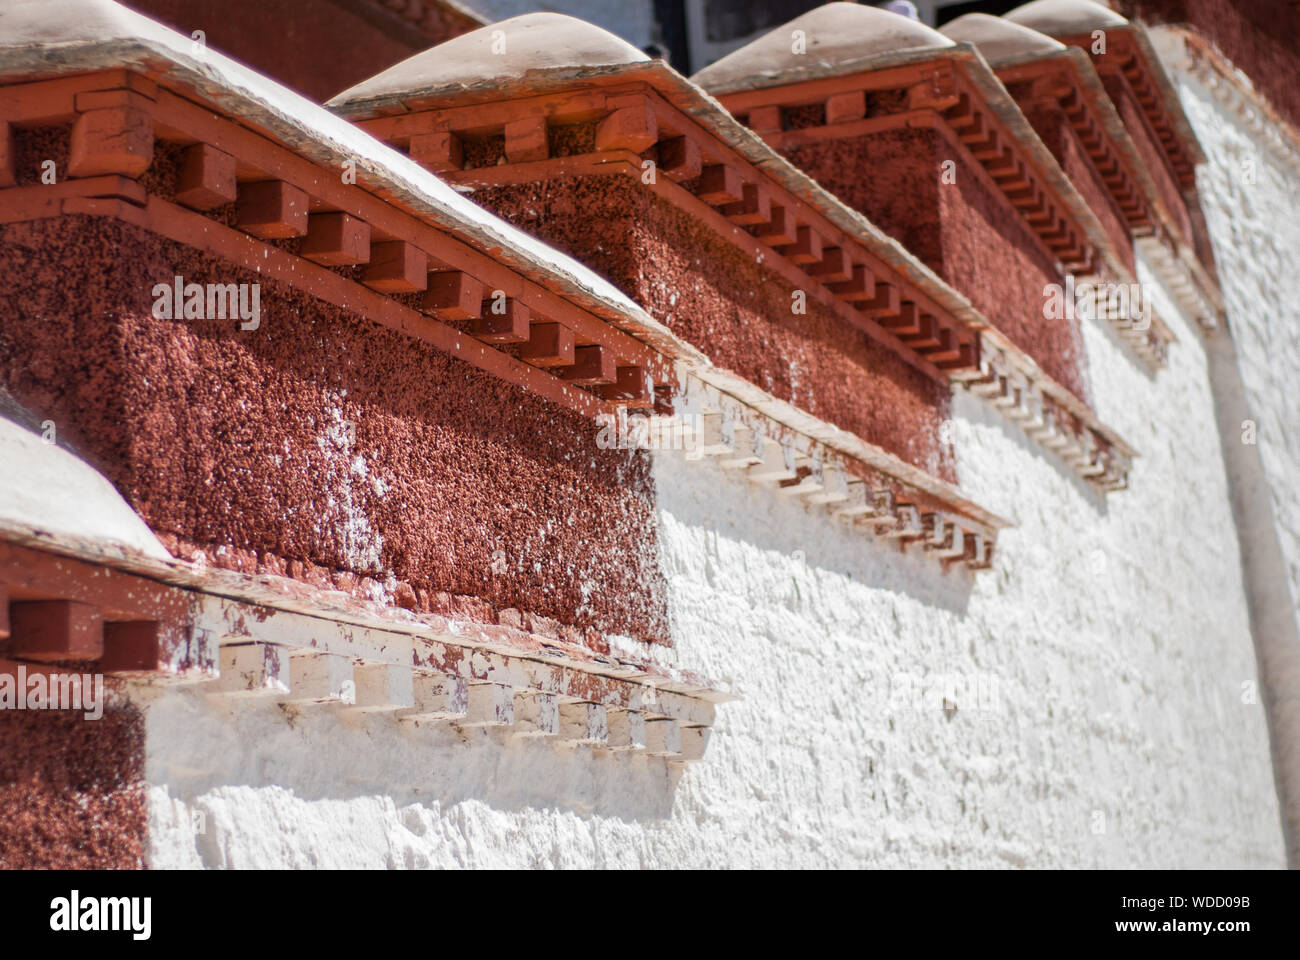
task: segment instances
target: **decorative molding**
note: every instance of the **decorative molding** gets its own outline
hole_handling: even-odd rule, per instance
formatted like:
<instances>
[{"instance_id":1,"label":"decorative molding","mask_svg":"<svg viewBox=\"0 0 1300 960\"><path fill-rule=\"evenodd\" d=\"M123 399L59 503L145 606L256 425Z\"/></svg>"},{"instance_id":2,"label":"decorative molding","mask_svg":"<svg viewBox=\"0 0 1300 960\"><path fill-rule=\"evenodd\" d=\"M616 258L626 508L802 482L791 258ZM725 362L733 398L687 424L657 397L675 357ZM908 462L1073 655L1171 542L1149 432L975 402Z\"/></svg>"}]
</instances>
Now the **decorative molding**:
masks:
<instances>
[{"instance_id":1,"label":"decorative molding","mask_svg":"<svg viewBox=\"0 0 1300 960\"><path fill-rule=\"evenodd\" d=\"M1061 42L1089 53L1099 73L1119 80L1130 92L1155 134L1155 139L1178 185L1184 190L1195 189L1195 165L1203 160L1200 148L1141 26L1131 24L1125 27L1113 27L1106 30L1106 51L1099 54L1090 52L1094 41L1092 34L1055 37Z\"/></svg>"},{"instance_id":2,"label":"decorative molding","mask_svg":"<svg viewBox=\"0 0 1300 960\"><path fill-rule=\"evenodd\" d=\"M952 50L934 50L931 62L848 73L780 86L723 93L723 102L750 122L769 145L777 149L812 140L845 138L892 129L925 126L935 130L971 160L993 190L1004 197L1045 250L1062 267L1080 276L1099 274L1116 283L1133 282L1094 213L1087 206L1000 82L966 44ZM1161 366L1174 337L1164 323L1155 317L1143 337L1136 336L1131 324L1120 322L1122 338L1150 369ZM787 111L812 105L821 109L823 122L784 130L781 118ZM876 104L869 117L859 113L848 118L836 104L850 96ZM1093 143L1100 139L1087 114L1075 107L1072 120Z\"/></svg>"},{"instance_id":3,"label":"decorative molding","mask_svg":"<svg viewBox=\"0 0 1300 960\"><path fill-rule=\"evenodd\" d=\"M796 285L810 290L853 325L906 356L899 344L928 343L913 364L958 386L995 376L979 354L993 327L967 300L912 258L914 280L900 268L896 242L884 238L863 216L799 173L767 143L739 125L693 85L664 68L639 66L591 77L540 77L526 89L502 91L494 100L487 91L476 91L470 104L460 92L424 92L394 101L334 105L380 139L421 153L420 160L450 182L466 189L586 174L622 175L643 183L643 157L655 143L660 176L646 186ZM593 122L606 131L603 151L465 168L459 133L470 130L478 137L500 130L522 117L543 117L548 125ZM1123 489L1131 449L1022 351L996 334L997 353L1033 394L1078 411L1069 418L1089 439L1071 433L1081 450L1126 451L1123 462L1105 452L1106 468L1096 473L1094 463L1068 463L1102 490ZM1161 364L1172 335L1157 317L1150 333L1119 321L1116 330L1148 363ZM972 362L941 354L949 329L976 331ZM930 109L908 113L901 120L930 122L947 129L938 113ZM690 367L697 375L719 384L718 373L697 359ZM915 72L893 72L888 80L872 76L864 82L887 85ZM925 323L937 317L960 326L931 331ZM725 387L746 396L757 389L728 381ZM818 91L829 102L842 93L837 86ZM1000 413L1012 417L1016 408L995 403ZM833 133L863 122L846 120ZM850 94L864 80L850 78ZM754 401L765 409L771 398Z\"/></svg>"},{"instance_id":4,"label":"decorative molding","mask_svg":"<svg viewBox=\"0 0 1300 960\"><path fill-rule=\"evenodd\" d=\"M11 124L39 119L49 127L73 121L73 147L94 161L85 169L94 176L75 176L56 185L9 186L2 221L30 219L62 213L110 213L285 282L426 341L467 362L589 417L615 404L653 405L652 384L671 385L672 367L654 348L407 212L232 121L216 115L133 73L119 71L7 88L6 121ZM233 162L223 169L199 164L194 184L184 180L175 202L142 191L136 181L151 161L155 135L160 143L187 144L186 159L236 158L241 165L273 176L236 182ZM529 341L533 328L558 322L605 359L596 375L586 374L577 359L568 367L517 358L499 347ZM95 138L77 136L88 118L104 112L77 108L98 92L127 96L132 107L96 121ZM448 302L448 277L465 281L456 291L476 290L478 302ZM236 196L233 228L210 197ZM356 281L330 269L350 261L368 264ZM135 130L146 144L122 153L123 129ZM344 220L365 230L350 235L347 254L339 248ZM301 256L289 252L273 242L302 236ZM423 294L416 308L401 299L410 293ZM645 375L618 377L617 369L640 369ZM370 244L369 233L395 239ZM637 395L628 394L626 383L642 385ZM506 307L496 313L494 299Z\"/></svg>"},{"instance_id":5,"label":"decorative molding","mask_svg":"<svg viewBox=\"0 0 1300 960\"><path fill-rule=\"evenodd\" d=\"M910 467L921 479L916 486L903 483L897 475L872 466L862 458L849 458L844 448L851 447L857 438L838 436L828 424L824 440L794 429L699 377L683 371L684 392L678 398L672 418L658 417L649 429L663 433L694 423L699 434L683 445L688 460L713 462L738 477L841 519L860 532L895 541L903 550L913 543L946 567L960 565L976 571L990 568L998 531L1010 523L961 498L955 489Z\"/></svg>"},{"instance_id":6,"label":"decorative molding","mask_svg":"<svg viewBox=\"0 0 1300 960\"><path fill-rule=\"evenodd\" d=\"M1183 307L1203 324L1212 326L1215 310L1205 308L1206 299L1197 286L1204 280L1189 241L1177 227L1087 53L1075 46L1060 53L1032 59L1017 58L1006 66L994 65L999 78L1008 85L1029 82L1038 97L1061 110L1125 218L1136 246ZM1174 336L1159 317L1151 314L1151 328L1143 335L1122 318L1111 319L1116 331L1152 369L1164 366ZM1185 261L1181 253L1191 254Z\"/></svg>"},{"instance_id":7,"label":"decorative molding","mask_svg":"<svg viewBox=\"0 0 1300 960\"><path fill-rule=\"evenodd\" d=\"M118 172L68 179L56 185L12 186L0 192L6 198L0 223L67 215L109 216L210 253L427 342L490 373L590 417L627 408L651 409L656 401L652 386L678 387L679 367L727 384L734 393L765 405L789 426L812 424L813 433L834 434L861 463L857 472L876 471L887 476L877 487L891 490L901 504L932 503L933 509L971 517L989 541L1003 522L964 500L956 490L893 456L713 368L704 356L659 326L642 326L655 335L653 346L519 276L490 257L432 227L407 212L224 117L217 116L130 71L112 71L55 81L54 94L40 81L13 88L6 119L39 117L49 125L75 123L77 97L103 91L131 91L135 128L149 131L159 142L185 144L182 194L195 210L153 194L135 178L144 173L138 149L121 156L114 152L122 137L105 137L105 149L89 151ZM543 329L559 324L582 338L566 366L555 365L554 350L534 349L528 362L495 348L503 342L541 343ZM385 259L373 258L358 280L331 269L371 254L382 244ZM482 310L485 290L507 290L510 309L498 317ZM234 166L220 160L233 156L241 167L276 173L273 178L232 182ZM296 236L303 238L297 255L275 241ZM418 309L405 301L413 292L420 295ZM395 238L367 244L372 235ZM469 331L453 325L457 321L473 324ZM236 203L212 206L234 195Z\"/></svg>"},{"instance_id":8,"label":"decorative molding","mask_svg":"<svg viewBox=\"0 0 1300 960\"><path fill-rule=\"evenodd\" d=\"M626 650L605 655L511 626L467 622L359 601L338 591L323 591L283 577L249 575L174 561L161 561L109 545L53 537L39 530L0 527L0 597L6 613L20 607L20 617L45 616L52 628L42 633L46 646L62 644L65 649L28 649L30 630L0 643L0 669L20 663L93 660L104 674L132 684L184 684L235 703L255 697L293 706L318 705L385 716L393 722L499 728L507 736L541 736L563 745L632 752L683 763L702 758L716 704L732 699L728 691L685 670L627 658ZM94 650L87 652L86 630L74 631L58 610L72 610L95 627ZM42 596L44 611L33 611L23 597Z\"/></svg>"},{"instance_id":9,"label":"decorative molding","mask_svg":"<svg viewBox=\"0 0 1300 960\"><path fill-rule=\"evenodd\" d=\"M1279 164L1291 170L1296 182L1300 182L1300 135L1257 91L1247 75L1232 65L1198 34L1176 27L1160 27L1153 30L1153 39L1159 49L1170 49L1161 42L1166 36L1183 44L1184 56L1176 58L1176 66L1184 70L1224 107L1266 148Z\"/></svg>"},{"instance_id":10,"label":"decorative molding","mask_svg":"<svg viewBox=\"0 0 1300 960\"><path fill-rule=\"evenodd\" d=\"M979 375L964 382L966 389L989 402L1008 419L1018 423L1027 435L1058 454L1082 478L1102 492L1125 489L1135 451L1115 433L1101 423L1091 409L1041 371L1035 363L998 334L986 334Z\"/></svg>"},{"instance_id":11,"label":"decorative molding","mask_svg":"<svg viewBox=\"0 0 1300 960\"><path fill-rule=\"evenodd\" d=\"M774 271L797 288L808 291L844 320L934 379L946 379L951 371L977 366L978 328L966 318L944 309L922 287L894 268L870 242L834 223L823 208L794 193L762 167L667 102L650 84L621 82L619 74L606 74L567 92L464 106L445 106L385 116L353 115L358 125L383 141L403 148L450 183L468 189L586 174L624 175L644 183L645 163L655 162L655 177L645 185ZM580 122L596 123L595 149L578 155L550 158L546 145L548 129ZM460 143L471 130L476 137L497 134L504 137L504 163L466 168ZM936 329L931 337L915 329L911 311L919 311ZM535 125L529 134L538 146L529 151L512 143L525 135L524 120Z\"/></svg>"}]
</instances>

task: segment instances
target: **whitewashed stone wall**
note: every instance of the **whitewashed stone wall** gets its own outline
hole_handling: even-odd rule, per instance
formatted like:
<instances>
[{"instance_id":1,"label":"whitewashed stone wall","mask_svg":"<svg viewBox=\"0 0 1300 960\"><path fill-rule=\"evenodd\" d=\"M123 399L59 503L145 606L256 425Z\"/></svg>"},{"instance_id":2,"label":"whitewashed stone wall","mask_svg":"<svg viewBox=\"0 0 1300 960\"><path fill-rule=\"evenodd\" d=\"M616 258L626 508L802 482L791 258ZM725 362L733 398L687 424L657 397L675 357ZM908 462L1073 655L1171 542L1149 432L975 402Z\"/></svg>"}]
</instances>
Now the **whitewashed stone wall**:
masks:
<instances>
[{"instance_id":1,"label":"whitewashed stone wall","mask_svg":"<svg viewBox=\"0 0 1300 960\"><path fill-rule=\"evenodd\" d=\"M159 693L147 713L153 866L175 866L1282 866L1283 853L1262 709L1252 696L1255 667L1232 518L1199 337L1166 298L1156 304L1180 338L1169 368L1152 381L1100 325L1086 331L1099 413L1141 450L1128 490L1103 500L978 400L959 398L954 424L962 483L975 499L1019 524L1001 537L996 569L980 576L946 574L918 553L906 555L707 465L663 453L658 462L661 539L681 662L732 684L743 700L721 706L706 759L680 774L655 763L479 737L467 745L449 731L394 733L391 721L306 712L290 725L277 707L217 707L197 693Z\"/></svg>"},{"instance_id":2,"label":"whitewashed stone wall","mask_svg":"<svg viewBox=\"0 0 1300 960\"><path fill-rule=\"evenodd\" d=\"M868 544L797 508L665 465L661 492L677 635L687 659L734 683L746 700L721 708L711 760L688 776L717 817L732 862L904 866L1282 866L1283 852L1263 712L1254 695L1255 664L1226 483L1198 336L1164 296L1156 305L1182 342L1155 382L1128 360L1105 329L1088 328L1087 345L1100 415L1141 450L1128 491L1102 501L1018 433L968 397L958 403L956 436L961 482L975 499L1019 524L1001 537L996 570L971 582ZM918 706L908 695L917 676L940 682ZM954 714L943 710L943 680L958 678Z\"/></svg>"},{"instance_id":3,"label":"whitewashed stone wall","mask_svg":"<svg viewBox=\"0 0 1300 960\"><path fill-rule=\"evenodd\" d=\"M1217 96L1190 67L1180 33L1163 29L1156 32L1160 53L1209 161L1198 170L1198 182L1229 315L1248 408L1257 428L1258 451L1272 494L1272 510L1290 584L1293 609L1300 595L1300 149L1300 144L1259 128L1268 118L1223 77L1216 84L1223 96Z\"/></svg>"},{"instance_id":4,"label":"whitewashed stone wall","mask_svg":"<svg viewBox=\"0 0 1300 960\"><path fill-rule=\"evenodd\" d=\"M152 866L500 867L995 866L1066 867L1282 867L1284 851L1237 542L1201 336L1142 265L1140 273L1178 339L1168 369L1150 378L1100 324L1087 327L1085 338L1097 412L1140 451L1128 490L1103 499L986 406L964 394L955 401L954 432L961 485L974 499L1018 524L1001 537L994 570L974 578L891 548L706 465L663 453L657 463L661 547L680 662L731 684L743 700L721 706L706 759L682 773L648 761L521 742L503 745L484 732L467 744L449 730L398 731L389 720L307 711L289 722L277 706L217 706L193 690L153 693L147 701ZM1185 76L1178 86L1212 162L1201 184L1219 261L1293 585L1300 581L1300 313L1294 301L1300 244L1293 176L1258 150L1257 183L1248 189L1236 175L1252 137Z\"/></svg>"}]
</instances>

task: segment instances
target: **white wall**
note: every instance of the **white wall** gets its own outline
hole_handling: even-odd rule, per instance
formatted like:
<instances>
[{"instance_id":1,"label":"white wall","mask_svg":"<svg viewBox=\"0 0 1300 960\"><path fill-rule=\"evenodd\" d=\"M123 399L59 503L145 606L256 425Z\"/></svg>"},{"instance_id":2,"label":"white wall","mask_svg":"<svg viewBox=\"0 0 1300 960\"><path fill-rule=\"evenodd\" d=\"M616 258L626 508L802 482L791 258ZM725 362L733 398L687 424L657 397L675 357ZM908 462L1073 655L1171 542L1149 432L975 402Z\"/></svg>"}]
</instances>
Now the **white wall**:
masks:
<instances>
[{"instance_id":1,"label":"white wall","mask_svg":"<svg viewBox=\"0 0 1300 960\"><path fill-rule=\"evenodd\" d=\"M1261 687L1269 712L1277 787L1283 807L1291 865L1300 864L1300 609L1300 480L1300 441L1295 432L1300 420L1300 307L1295 302L1300 233L1300 134L1275 118L1242 74L1230 68L1223 72L1176 28L1164 27L1154 31L1155 44L1209 159L1197 172L1227 305L1232 337L1215 337L1210 354L1226 463L1232 484L1255 642L1262 668Z\"/></svg>"},{"instance_id":2,"label":"white wall","mask_svg":"<svg viewBox=\"0 0 1300 960\"><path fill-rule=\"evenodd\" d=\"M1216 98L1195 75L1182 68L1181 41L1165 32L1160 45L1186 113L1209 160L1198 171L1198 183L1217 262L1248 408L1258 428L1258 453L1271 488L1271 506L1291 588L1292 606L1300 595L1300 353L1300 169L1300 158L1288 163L1245 123L1240 115Z\"/></svg>"},{"instance_id":3,"label":"white wall","mask_svg":"<svg viewBox=\"0 0 1300 960\"><path fill-rule=\"evenodd\" d=\"M1144 375L1101 326L1085 334L1100 414L1141 451L1128 490L1103 499L972 397L958 398L955 416L961 481L973 498L1018 523L1001 538L996 568L974 578L891 548L706 465L663 453L657 463L661 546L675 636L683 663L734 685L742 701L721 705L707 757L681 775L654 763L496 740L484 733L465 744L445 728L395 734L388 720L350 721L324 710L287 720L277 707L218 707L194 692L159 693L147 716L153 866L301 866L1282 866L1282 844L1262 709L1250 695L1255 669L1232 518L1199 337L1166 299L1156 302L1181 342L1157 380ZM195 836L194 810L202 811L206 833Z\"/></svg>"},{"instance_id":4,"label":"white wall","mask_svg":"<svg viewBox=\"0 0 1300 960\"><path fill-rule=\"evenodd\" d=\"M661 493L677 635L689 660L735 684L746 700L721 708L712 758L691 775L735 862L902 866L1282 866L1283 854L1263 713L1254 694L1255 669L1235 537L1199 338L1164 297L1157 305L1182 342L1155 383L1140 372L1099 326L1085 332L1101 416L1140 449L1129 490L1102 501L969 397L957 403L959 475L973 498L1019 523L1000 542L997 569L973 581L937 575L929 565L884 553L793 506L742 493L665 465ZM890 700L908 689L907 677L936 674L968 679L950 720L934 695L919 710ZM969 702L972 678L998 691L991 710Z\"/></svg>"},{"instance_id":5,"label":"white wall","mask_svg":"<svg viewBox=\"0 0 1300 960\"><path fill-rule=\"evenodd\" d=\"M324 710L287 718L277 707L217 706L191 690L150 693L147 742L153 866L1031 866L1282 867L1285 858L1237 543L1202 337L1141 264L1139 273L1177 337L1168 368L1152 379L1096 324L1084 333L1098 414L1139 450L1129 489L1102 499L1010 425L968 395L958 396L954 413L960 483L971 498L1018 523L1000 539L995 569L975 578L893 550L716 469L664 453L657 462L661 546L675 638L683 665L732 684L743 700L721 706L706 759L679 775L657 763L476 736L464 743L447 728L396 732L387 720L355 721ZM1300 595L1300 412L1300 224L1292 175L1193 79L1175 74L1187 111L1211 159L1200 184L1216 249L1293 595ZM1255 185L1241 178L1243 158L1257 159Z\"/></svg>"}]
</instances>

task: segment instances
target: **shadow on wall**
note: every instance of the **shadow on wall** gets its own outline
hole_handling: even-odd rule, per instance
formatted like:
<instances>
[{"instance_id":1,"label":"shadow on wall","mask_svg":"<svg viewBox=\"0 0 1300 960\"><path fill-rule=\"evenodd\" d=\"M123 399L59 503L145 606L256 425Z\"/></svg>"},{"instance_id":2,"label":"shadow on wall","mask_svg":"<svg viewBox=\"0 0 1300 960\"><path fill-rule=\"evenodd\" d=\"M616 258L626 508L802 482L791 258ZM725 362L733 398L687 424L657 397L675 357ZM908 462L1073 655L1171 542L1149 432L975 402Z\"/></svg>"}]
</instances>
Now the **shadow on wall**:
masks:
<instances>
[{"instance_id":1,"label":"shadow on wall","mask_svg":"<svg viewBox=\"0 0 1300 960\"><path fill-rule=\"evenodd\" d=\"M964 431L976 429L997 431L1022 451L1047 464L1078 494L1099 519L1109 514L1110 506L1106 494L1089 483L1058 454L1028 436L1022 428L1001 414L990 404L963 390L954 391L953 409L955 428L953 439L960 462ZM1108 325L1096 323L1095 327L1111 338L1121 350L1124 346ZM1011 507L1002 507L1002 514L1015 523L1014 502ZM1153 377L1138 364L1131 364L1132 368L1141 372L1149 379Z\"/></svg>"},{"instance_id":2,"label":"shadow on wall","mask_svg":"<svg viewBox=\"0 0 1300 960\"><path fill-rule=\"evenodd\" d=\"M670 582L679 577L696 580L704 587L723 594L742 585L731 578L743 570L743 588L770 605L818 617L821 612L809 608L821 588L844 576L872 588L907 595L925 604L964 615L975 578L964 566L946 572L938 560L914 543L902 553L896 540L874 536L868 529L834 519L826 510L776 496L770 489L749 486L742 478L711 463L685 464L684 470L702 475L691 483L659 482L658 503L661 512L700 539L702 548L688 554L676 550L669 564L696 563L691 570L671 568L664 570ZM759 568L750 560L756 551L767 558ZM680 645L679 627L674 623L672 634ZM681 454L660 454L680 458Z\"/></svg>"},{"instance_id":3,"label":"shadow on wall","mask_svg":"<svg viewBox=\"0 0 1300 960\"><path fill-rule=\"evenodd\" d=\"M398 822L418 835L447 817L455 806L472 801L504 814L540 810L629 822L649 822L668 818L683 770L661 760L558 745L551 739L516 738L487 728L462 731L448 723L396 723L390 715L359 714L328 706L292 707L244 700L236 706L195 691L154 695L148 709L147 781L154 792L152 817L155 848L165 848L167 857L186 857L186 834L191 835L196 867L343 865L352 857L380 857L389 844L376 844L362 836L367 829L392 830ZM165 791L171 806L159 802L158 790ZM466 851L465 865L479 862Z\"/></svg>"}]
</instances>

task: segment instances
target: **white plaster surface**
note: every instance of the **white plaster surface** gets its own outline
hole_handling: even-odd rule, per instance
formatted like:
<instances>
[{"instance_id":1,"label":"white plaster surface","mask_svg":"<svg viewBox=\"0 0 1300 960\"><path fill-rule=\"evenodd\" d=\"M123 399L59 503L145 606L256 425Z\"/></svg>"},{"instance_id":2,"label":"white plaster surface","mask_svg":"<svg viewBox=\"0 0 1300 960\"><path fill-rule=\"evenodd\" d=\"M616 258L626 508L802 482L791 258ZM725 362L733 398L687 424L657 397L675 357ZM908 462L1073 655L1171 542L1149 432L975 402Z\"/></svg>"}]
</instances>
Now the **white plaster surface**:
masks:
<instances>
[{"instance_id":1,"label":"white plaster surface","mask_svg":"<svg viewBox=\"0 0 1300 960\"><path fill-rule=\"evenodd\" d=\"M682 773L653 762L474 733L465 742L450 729L308 709L289 718L276 706L215 704L191 689L147 694L151 865L234 867L722 867L773 866L1282 867L1284 853L1236 539L1200 335L1142 264L1139 273L1177 337L1168 368L1152 378L1100 324L1084 329L1093 392L1099 415L1139 449L1128 490L1102 499L1018 430L967 394L956 397L954 432L961 486L974 500L1018 523L1001 536L994 569L975 578L861 536L820 514L671 453L657 460L661 554L680 663L730 684L743 700L721 705L705 759ZM1293 184L1259 152L1257 184L1249 189L1233 177L1250 138L1186 77L1178 78L1185 106L1212 161L1201 185L1249 390L1258 408L1260 442L1293 582L1300 585L1300 438L1300 317L1292 297L1300 248Z\"/></svg>"},{"instance_id":2,"label":"white plaster surface","mask_svg":"<svg viewBox=\"0 0 1300 960\"><path fill-rule=\"evenodd\" d=\"M681 774L658 763L475 734L465 743L447 727L398 728L387 718L356 719L322 709L287 719L278 707L213 705L197 692L159 692L147 714L152 866L512 867L1023 866L1281 867L1282 842L1232 519L1199 337L1159 291L1156 305L1181 339L1168 368L1152 381L1100 325L1085 331L1100 414L1141 450L1128 490L1103 500L978 400L958 398L954 430L963 485L979 502L1019 523L1001 538L995 569L975 578L861 536L826 517L675 454L659 454L660 541L680 662L731 684L743 700L721 705L705 759Z\"/></svg>"},{"instance_id":3,"label":"white plaster surface","mask_svg":"<svg viewBox=\"0 0 1300 960\"><path fill-rule=\"evenodd\" d=\"M1293 609L1300 593L1300 291L1300 173L1243 121L1242 116L1216 99L1195 75L1170 65L1180 99L1208 159L1198 171L1198 182L1237 352L1238 366L1257 434L1259 455L1271 490L1276 531L1287 568ZM1161 54L1179 63L1181 43L1161 43Z\"/></svg>"}]
</instances>

